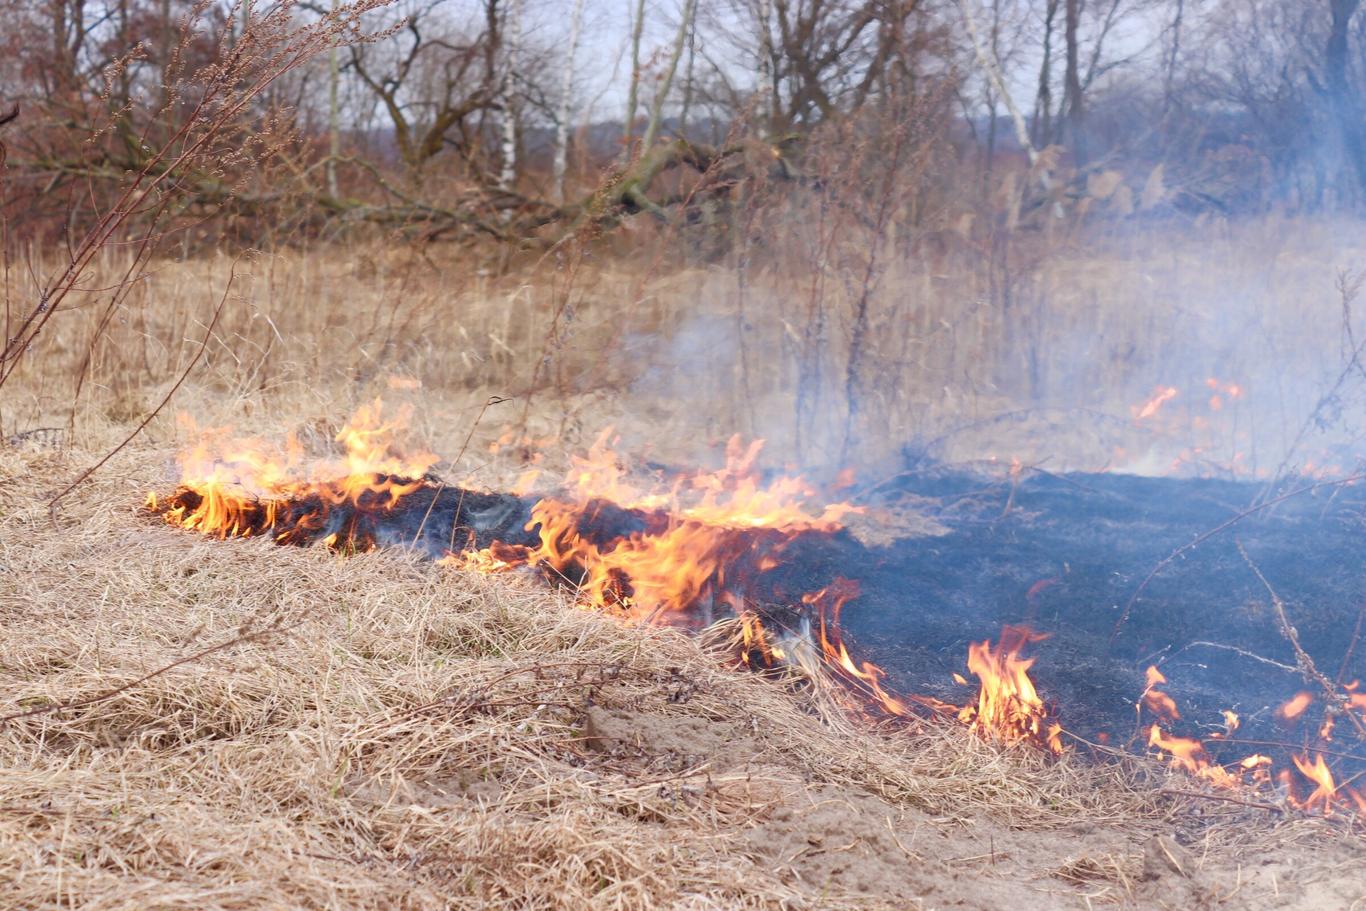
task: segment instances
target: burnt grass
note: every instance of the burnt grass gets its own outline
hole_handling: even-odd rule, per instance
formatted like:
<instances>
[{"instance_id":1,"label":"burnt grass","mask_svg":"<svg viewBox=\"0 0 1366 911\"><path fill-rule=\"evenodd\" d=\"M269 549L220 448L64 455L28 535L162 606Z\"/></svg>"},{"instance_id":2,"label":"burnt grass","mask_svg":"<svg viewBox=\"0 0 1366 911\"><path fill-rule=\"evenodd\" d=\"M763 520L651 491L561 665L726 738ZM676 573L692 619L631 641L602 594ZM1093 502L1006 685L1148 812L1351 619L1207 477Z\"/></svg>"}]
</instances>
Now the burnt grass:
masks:
<instances>
[{"instance_id":1,"label":"burnt grass","mask_svg":"<svg viewBox=\"0 0 1366 911\"><path fill-rule=\"evenodd\" d=\"M1028 472L1016 483L952 469L933 468L906 476L879 495L890 501L908 493L950 530L942 536L908 538L869 548L847 532L804 534L782 546L777 569L729 574L772 625L792 625L800 621L801 597L841 577L857 581L861 593L842 612L842 633L856 659L880 664L895 691L928 695L961 705L975 690L954 682L953 673L964 674L969 642L998 638L1003 624L1022 624L1048 636L1028 650L1038 690L1070 732L1116 745L1144 743L1135 704L1144 690L1146 667L1157 664L1169 681L1160 688L1175 699L1182 714L1172 733L1203 738L1217 762L1263 751L1285 761L1288 744L1309 744L1321 718L1322 696L1296 669L1296 657L1273 611L1271 596L1239 551L1239 543L1279 596L1305 650L1327 676L1343 683L1366 678L1366 642L1355 641L1366 606L1366 487L1321 485L1254 512L1248 508L1309 485L1293 480L1279 489L1225 480ZM537 536L525 530L532 500L431 487L405 498L402 511L376 527L380 544L407 543L438 555L451 546L487 546L492 540L533 545ZM597 543L662 528L669 517L596 502L586 509L578 532ZM1312 692L1317 704L1294 726L1277 719L1274 710L1300 690ZM1208 738L1223 729L1223 708L1239 713L1242 728L1226 743ZM1366 754L1346 726L1339 724L1342 753ZM1241 514L1239 521L1184 551L1143 582L1175 552ZM768 552L772 544L756 534L750 550ZM1339 768L1366 769L1366 755Z\"/></svg>"},{"instance_id":2,"label":"burnt grass","mask_svg":"<svg viewBox=\"0 0 1366 911\"><path fill-rule=\"evenodd\" d=\"M1175 699L1182 714L1174 733L1205 738L1222 728L1221 708L1237 711L1243 725L1227 745L1206 741L1215 760L1231 761L1253 752L1285 753L1254 740L1301 744L1314 737L1323 697L1295 668L1295 652L1281 631L1268 592L1237 548L1240 544L1279 596L1305 650L1328 677L1345 683L1366 677L1366 643L1354 640L1366 601L1366 489L1324 485L1247 516L1180 555L1143 586L1144 579L1168 556L1258 503L1305 485L1294 481L1271 493L1261 485L1217 480L1156 478L1108 474L1029 474L1015 485L955 471L933 470L903 479L900 490L937 503L948 534L866 549L845 537L789 555L803 574L841 573L858 579L863 593L843 611L843 628L855 654L884 666L894 688L962 702L972 691L952 682L953 672L964 673L968 642L997 637L1003 624L1024 624L1049 637L1030 647L1038 689L1067 729L1089 738L1127 743L1137 730L1136 701L1145 687L1144 669L1155 663L1170 681L1160 688ZM1298 691L1310 691L1318 701L1297 727L1275 718L1275 709ZM1366 753L1345 722L1338 722L1339 750L1364 754L1346 767L1366 768Z\"/></svg>"},{"instance_id":3,"label":"burnt grass","mask_svg":"<svg viewBox=\"0 0 1366 911\"><path fill-rule=\"evenodd\" d=\"M843 609L840 632L856 661L872 661L887 671L889 689L964 704L976 691L953 680L954 673L968 677L965 661L969 642L998 639L1004 624L1023 624L1048 637L1028 647L1038 690L1067 730L1086 738L1143 748L1136 706L1149 664L1159 666L1183 716L1170 732L1204 739L1216 762L1264 751L1283 763L1294 746L1311 743L1324 707L1320 692L1298 673L1294 651L1281 630L1268 592L1239 551L1239 543L1281 598L1302 645L1324 674L1343 683L1366 678L1366 646L1355 634L1366 633L1366 487L1324 484L1250 513L1249 507L1307 485L1292 481L1279 490L1223 480L1029 472L1015 483L945 468L929 468L880 487L879 497L891 502L908 494L950 531L944 535L905 538L883 546L866 546L849 533L806 533L788 541L765 531L739 532L726 580L773 626L794 628L802 622L802 596L841 578L857 581L860 594ZM535 499L460 489L431 480L399 501L332 508L324 521L280 542L305 545L333 532L371 546L413 548L432 557L495 543L534 546L539 536L526 528ZM633 533L659 532L672 520L667 514L626 509L598 500L587 506L576 532L601 547ZM1342 772L1366 771L1366 749L1341 722L1336 767ZM1277 719L1275 709L1301 690L1315 695L1317 704L1294 726ZM1231 740L1208 739L1222 728L1222 709L1237 711L1243 724ZM1143 582L1169 556L1244 512L1235 524L1190 547ZM711 622L716 604L697 609L694 626ZM287 506L300 513L314 512L320 504L309 498ZM779 556L777 568L759 570L760 556Z\"/></svg>"}]
</instances>

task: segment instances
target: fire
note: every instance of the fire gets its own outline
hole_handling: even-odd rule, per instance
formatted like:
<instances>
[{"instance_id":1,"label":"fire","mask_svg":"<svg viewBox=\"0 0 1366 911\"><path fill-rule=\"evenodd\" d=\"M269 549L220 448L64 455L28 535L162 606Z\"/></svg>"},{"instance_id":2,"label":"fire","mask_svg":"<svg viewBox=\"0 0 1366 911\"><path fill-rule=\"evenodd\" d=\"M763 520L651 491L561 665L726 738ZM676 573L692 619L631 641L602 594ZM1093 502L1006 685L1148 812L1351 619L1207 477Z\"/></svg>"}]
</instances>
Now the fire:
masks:
<instances>
[{"instance_id":1,"label":"fire","mask_svg":"<svg viewBox=\"0 0 1366 911\"><path fill-rule=\"evenodd\" d=\"M1167 678L1154 666L1149 666L1146 673L1146 685L1142 698L1142 704L1159 717L1169 721L1179 720L1181 716L1174 700L1169 695L1154 688L1159 684L1167 682Z\"/></svg>"},{"instance_id":2,"label":"fire","mask_svg":"<svg viewBox=\"0 0 1366 911\"><path fill-rule=\"evenodd\" d=\"M1277 709L1276 716L1286 722L1292 722L1299 718L1313 701L1312 695L1307 692L1300 692Z\"/></svg>"},{"instance_id":3,"label":"fire","mask_svg":"<svg viewBox=\"0 0 1366 911\"><path fill-rule=\"evenodd\" d=\"M841 578L776 606L754 598L801 537L837 535L854 506L826 502L820 491L798 477L764 477L756 468L762 442L729 441L722 468L642 482L613 452L611 434L603 434L583 456L574 457L561 486L538 498L527 493L535 474L526 475L514 495L494 496L459 490L457 496L515 503L513 527L498 525L498 537L455 539L456 519L446 516L453 538L435 545L448 565L486 574L528 569L574 588L578 605L632 622L676 625L699 630L725 619L734 631L734 652L751 668L801 671L817 687L835 681L840 700L869 718L906 720L931 715L954 718L1003 745L1028 744L1054 754L1063 753L1062 728L1029 674L1036 661L1023 652L1046 637L1023 626L1004 626L999 641L969 643L966 669L976 680L976 696L961 707L927 696L895 692L884 669L856 655L841 633L840 615L859 594L857 583ZM167 523L219 538L269 536L279 544L303 545L317 542L344 552L372 549L397 538L385 529L386 516L432 510L446 485L428 474L437 459L428 452L405 453L398 442L407 414L386 415L379 400L364 407L336 436L340 456L311 460L295 438L279 447L212 429L180 457L181 481L168 499L150 495L147 506ZM1151 665L1136 708L1157 718L1146 726L1148 745L1168 757L1170 765L1221 788L1269 785L1271 758L1255 754L1224 765L1213 760L1210 749L1227 750L1241 721L1231 709L1223 712L1223 730L1204 741L1171 733L1169 726L1183 719L1161 670ZM1366 812L1366 798L1346 784L1337 784L1323 755L1305 753L1279 775L1295 805L1315 812L1353 803ZM1299 693L1275 712L1286 723L1296 723L1314 701L1310 693ZM1355 681L1344 688L1346 709L1366 716L1366 695ZM1139 411L1151 416L1177 392L1168 386ZM1295 797L1295 773L1314 786L1306 798ZM1054 579L1030 587L1031 600ZM507 439L504 444L530 445L524 437ZM851 479L843 472L837 483L846 488ZM1236 398L1236 387L1221 388L1223 394Z\"/></svg>"},{"instance_id":4,"label":"fire","mask_svg":"<svg viewBox=\"0 0 1366 911\"><path fill-rule=\"evenodd\" d=\"M835 534L854 506L819 502L819 492L797 476L762 479L755 467L763 442L729 441L721 469L675 477L666 483L640 484L615 454L610 433L603 433L584 455L575 457L560 489L533 502L522 542L494 541L483 548L450 549L443 562L471 571L496 574L527 566L575 587L580 605L632 621L706 627L721 615L737 618L737 649L751 667L801 666L837 680L859 697L860 711L903 719L928 713L958 718L1007 743L1027 741L1060 753L1060 726L1052 720L1027 673L1034 660L1019 657L1023 647L1043 637L1019 627L1006 627L999 648L986 641L971 645L967 664L981 683L976 703L961 708L929 697L892 694L881 667L854 658L840 630L840 613L859 592L856 584L840 578L792 605L810 634L776 633L745 601L752 582L782 564L785 547L801 534ZM268 535L283 545L319 541L334 549L363 550L378 546L373 526L411 494L438 484L426 475L437 459L430 454L402 455L397 440L408 415L386 418L380 401L362 408L336 438L344 457L309 461L293 438L282 448L212 430L180 458L181 481L168 500L150 495L147 506L171 524L220 538ZM536 442L507 435L494 446L530 447ZM594 531L615 522L628 530L611 536ZM836 485L848 488L853 477L842 471Z\"/></svg>"},{"instance_id":5,"label":"fire","mask_svg":"<svg viewBox=\"0 0 1366 911\"><path fill-rule=\"evenodd\" d=\"M395 450L395 435L406 425L409 410L402 410L396 418L384 420L381 400L361 407L335 439L346 451L342 458L308 462L296 438L290 437L281 451L257 439L233 437L226 429L213 429L202 434L198 443L179 457L181 476L179 489L165 503L149 494L146 507L161 514L166 522L219 538L272 535L278 543L302 543L317 537L330 537L333 544L362 550L374 545L367 532L352 522L336 528L331 520L336 507L346 504L371 512L382 512L424 485L424 475L438 459L427 452L404 457ZM182 416L182 424L192 433L197 430L191 420Z\"/></svg>"},{"instance_id":6,"label":"fire","mask_svg":"<svg viewBox=\"0 0 1366 911\"><path fill-rule=\"evenodd\" d=\"M959 714L960 720L1007 743L1027 742L1042 746L1054 753L1062 753L1061 726L1052 720L1028 673L1036 659L1019 657L1026 646L1047 637L1022 626L1005 626L999 646L994 649L989 641L969 644L968 669L980 680L977 702L964 707Z\"/></svg>"},{"instance_id":7,"label":"fire","mask_svg":"<svg viewBox=\"0 0 1366 911\"><path fill-rule=\"evenodd\" d=\"M1177 388L1169 386L1157 387L1151 397L1141 405L1132 407L1131 411L1135 420L1142 421L1154 417L1161 409L1164 404L1176 397L1179 393Z\"/></svg>"},{"instance_id":8,"label":"fire","mask_svg":"<svg viewBox=\"0 0 1366 911\"><path fill-rule=\"evenodd\" d=\"M1212 391L1208 403L1211 411L1219 411L1223 408L1225 399L1236 400L1243 396L1243 387L1238 383L1220 380L1216 377L1208 377L1205 385Z\"/></svg>"},{"instance_id":9,"label":"fire","mask_svg":"<svg viewBox=\"0 0 1366 911\"><path fill-rule=\"evenodd\" d=\"M1288 798L1295 807L1308 811L1318 811L1326 815L1331 815L1338 804L1351 806L1359 813L1366 814L1366 795L1350 787L1338 784L1322 753L1313 755L1312 761L1308 754L1292 756L1295 768L1315 788L1305 797L1297 796L1294 780L1288 770L1282 773L1281 779L1290 792Z\"/></svg>"},{"instance_id":10,"label":"fire","mask_svg":"<svg viewBox=\"0 0 1366 911\"><path fill-rule=\"evenodd\" d=\"M855 663L840 633L840 615L843 609L859 592L858 583L838 577L831 585L817 592L803 596L802 600L815 614L817 622L817 638L826 670L854 691L864 694L867 706L882 715L903 718L913 717L916 713L912 706L937 714L951 715L957 708L933 698L918 696L895 696L882 685L886 673L872 662Z\"/></svg>"},{"instance_id":11,"label":"fire","mask_svg":"<svg viewBox=\"0 0 1366 911\"><path fill-rule=\"evenodd\" d=\"M841 528L840 519L855 509L847 504L811 506L819 493L799 478L780 477L764 484L754 468L763 441L745 446L735 437L727 445L725 466L717 471L682 476L662 490L639 487L609 445L610 433L603 433L585 456L573 458L563 491L537 501L525 530L537 533L539 545L518 547L496 544L480 552L453 555L449 561L468 568L492 572L524 565L539 568L577 587L582 603L637 621L709 625L715 604L740 604L747 582L778 565L781 548L800 533L833 533ZM584 534L605 513L638 510L642 527L603 543Z\"/></svg>"},{"instance_id":12,"label":"fire","mask_svg":"<svg viewBox=\"0 0 1366 911\"><path fill-rule=\"evenodd\" d=\"M1233 763L1222 765L1213 761L1205 743L1198 739L1173 735L1156 722L1148 727L1147 744L1168 757L1171 766L1222 789L1270 785L1273 759L1261 754L1251 754ZM1337 806L1353 806L1360 812L1366 812L1366 797L1353 788L1336 784L1332 771L1321 752L1310 758L1308 754L1291 755L1294 767L1314 788L1306 797L1298 796L1296 775L1288 768L1282 768L1276 776L1285 790L1287 802L1299 809L1331 814ZM1154 667L1148 667L1146 689L1139 705L1166 721L1180 719L1173 700L1153 689L1156 684L1167 682L1166 677ZM1277 709L1276 718L1292 723L1302 716L1313 701L1311 694L1302 691ZM1210 741L1225 747L1241 725L1240 717L1230 709L1222 711L1224 731L1211 735ZM1328 740L1332 725L1324 725L1319 730L1320 740ZM1349 696L1355 695L1355 684L1350 684L1345 688Z\"/></svg>"}]
</instances>

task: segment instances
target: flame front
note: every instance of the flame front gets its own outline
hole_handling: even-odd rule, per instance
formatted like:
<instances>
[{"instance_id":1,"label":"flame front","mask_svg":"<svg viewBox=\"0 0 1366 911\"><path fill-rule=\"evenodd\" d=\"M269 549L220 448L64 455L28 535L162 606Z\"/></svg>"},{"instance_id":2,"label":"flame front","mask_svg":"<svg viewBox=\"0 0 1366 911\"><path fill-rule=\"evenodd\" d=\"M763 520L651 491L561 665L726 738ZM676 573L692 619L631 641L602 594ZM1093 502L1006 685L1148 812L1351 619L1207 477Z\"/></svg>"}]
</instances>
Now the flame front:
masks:
<instances>
[{"instance_id":1,"label":"flame front","mask_svg":"<svg viewBox=\"0 0 1366 911\"><path fill-rule=\"evenodd\" d=\"M380 400L362 407L335 438L345 451L343 458L309 462L296 438L291 436L281 450L257 439L234 437L224 429L205 431L196 445L178 458L181 474L178 490L164 502L149 494L147 506L172 524L220 538L271 535L279 544L305 543L317 537L330 536L329 544L361 551L375 545L372 538L352 520L336 527L330 521L336 507L347 504L357 508L352 514L381 513L424 485L424 475L438 459L426 452L404 457L395 448L396 435L407 424L408 410L386 422ZM198 432L192 421L182 416L182 422L191 433Z\"/></svg>"},{"instance_id":2,"label":"flame front","mask_svg":"<svg viewBox=\"0 0 1366 911\"><path fill-rule=\"evenodd\" d=\"M754 468L762 443L729 442L724 467L642 487L616 457L604 433L583 457L575 457L561 488L539 499L525 498L530 517L516 541L495 539L484 548L453 541L442 562L485 574L530 569L574 588L578 604L635 622L680 625L699 629L721 619L733 621L735 652L750 668L802 668L815 685L836 680L841 701L870 718L954 717L989 739L1062 753L1062 728L1029 676L1036 659L1023 656L1025 649L1047 637L1022 626L1004 626L998 644L985 640L968 645L967 670L977 681L976 697L962 706L893 690L882 667L857 658L841 632L841 613L858 596L858 583L838 578L783 605L755 605L751 599L801 536L836 536L854 506L822 503L818 491L795 476L763 479ZM179 458L182 478L168 498L148 497L148 506L168 523L219 538L269 536L279 544L321 543L348 553L380 546L384 524L420 490L416 510L429 509L445 486L427 474L438 459L427 452L405 455L396 443L407 413L387 419L379 401L367 406L336 436L342 456L310 461L293 437L280 448L213 430ZM1146 742L1179 769L1221 788L1271 786L1271 759L1257 753L1220 765L1210 752L1227 750L1240 723L1237 713L1223 712L1223 730L1204 741L1171 733L1182 717L1174 699L1161 689L1168 678L1151 666L1135 708L1156 718L1146 726ZM1322 752L1305 752L1277 774L1291 804L1325 814L1345 805L1366 812L1366 796L1337 781ZM1274 716L1285 726L1300 725L1315 698L1302 692L1278 708ZM1340 693L1343 710L1366 717L1366 695L1354 681ZM1134 415L1148 418L1176 393L1167 387ZM1332 738L1332 715L1317 728L1320 742ZM1242 391L1228 384L1217 391L1233 399Z\"/></svg>"},{"instance_id":3,"label":"flame front","mask_svg":"<svg viewBox=\"0 0 1366 911\"><path fill-rule=\"evenodd\" d=\"M1253 753L1231 763L1219 764L1211 758L1210 749L1227 746L1241 725L1240 717L1232 710L1222 710L1224 730L1211 735L1207 743L1199 739L1174 735L1156 721L1148 727L1147 744L1167 757L1171 766L1222 789L1266 786L1272 782L1273 761L1269 756ZM1311 759L1308 753L1291 755L1294 770L1284 766L1274 777L1280 782L1286 800L1296 808L1328 815L1343 807L1366 813L1366 796L1354 788L1337 784L1323 753L1319 751ZM1147 686L1139 702L1139 710L1147 709L1164 722L1173 722L1181 718L1173 699L1153 688L1168 680L1155 666L1147 671ZM1282 725L1296 725L1315 701L1309 692L1300 692L1277 708L1273 714ZM1317 728L1318 741L1331 741L1333 725L1330 713ZM1349 711L1355 705L1356 683L1344 687L1344 702ZM1305 783L1313 788L1304 794Z\"/></svg>"}]
</instances>

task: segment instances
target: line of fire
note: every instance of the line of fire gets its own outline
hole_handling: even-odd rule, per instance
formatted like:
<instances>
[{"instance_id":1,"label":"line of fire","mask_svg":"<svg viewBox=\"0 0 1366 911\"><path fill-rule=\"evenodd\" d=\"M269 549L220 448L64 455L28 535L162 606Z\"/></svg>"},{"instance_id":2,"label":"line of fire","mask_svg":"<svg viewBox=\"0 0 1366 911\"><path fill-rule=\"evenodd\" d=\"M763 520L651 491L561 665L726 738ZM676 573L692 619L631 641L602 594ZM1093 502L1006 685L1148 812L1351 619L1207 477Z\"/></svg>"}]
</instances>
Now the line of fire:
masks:
<instances>
[{"instance_id":1,"label":"line of fire","mask_svg":"<svg viewBox=\"0 0 1366 911\"><path fill-rule=\"evenodd\" d=\"M1054 472L1018 462L967 470L927 462L873 485L844 473L823 486L756 468L761 443L730 442L719 470L631 470L607 433L559 479L532 470L508 491L478 490L442 479L438 456L399 448L404 421L377 402L362 409L337 437L337 457L310 455L294 439L278 444L211 430L181 456L178 486L148 496L146 510L173 526L219 539L257 538L348 553L402 547L435 560L457 585L460 573L525 574L566 591L577 606L639 624L664 624L710 635L742 666L819 688L873 724L963 724L983 738L1046 757L1078 752L1098 762L1143 752L1192 777L1192 786L1247 795L1301 812L1328 815L1366 813L1366 662L1366 580L1360 572L1360 543L1366 527L1366 491L1349 472L1305 474L1271 484L1253 477L1215 480L1174 471L1153 478L1118 471ZM875 541L858 529L910 501L933 516L933 531ZM1179 390L1163 386L1131 410L1135 423L1158 421ZM1210 413L1243 393L1236 384L1210 379L1205 408Z\"/></svg>"}]
</instances>

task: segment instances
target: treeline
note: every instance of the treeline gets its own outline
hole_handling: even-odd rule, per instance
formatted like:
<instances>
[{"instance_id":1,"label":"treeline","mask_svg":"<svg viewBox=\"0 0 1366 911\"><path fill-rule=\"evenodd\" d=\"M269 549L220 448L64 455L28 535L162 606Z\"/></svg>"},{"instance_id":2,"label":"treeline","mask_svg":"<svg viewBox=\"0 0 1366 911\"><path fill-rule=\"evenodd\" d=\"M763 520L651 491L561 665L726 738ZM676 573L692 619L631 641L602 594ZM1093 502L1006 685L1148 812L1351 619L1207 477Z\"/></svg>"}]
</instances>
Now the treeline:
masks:
<instances>
[{"instance_id":1,"label":"treeline","mask_svg":"<svg viewBox=\"0 0 1366 911\"><path fill-rule=\"evenodd\" d=\"M17 106L20 115L5 129L4 212L9 236L53 241L113 223L139 226L157 242L214 243L226 235L252 243L369 229L400 230L428 239L483 239L542 246L643 213L727 247L746 230L755 209L815 193L864 225L924 228L1008 219L1014 224L1061 214L1353 212L1366 200L1366 23L1356 0L643 0L9 0L0 11L0 113Z\"/></svg>"}]
</instances>

